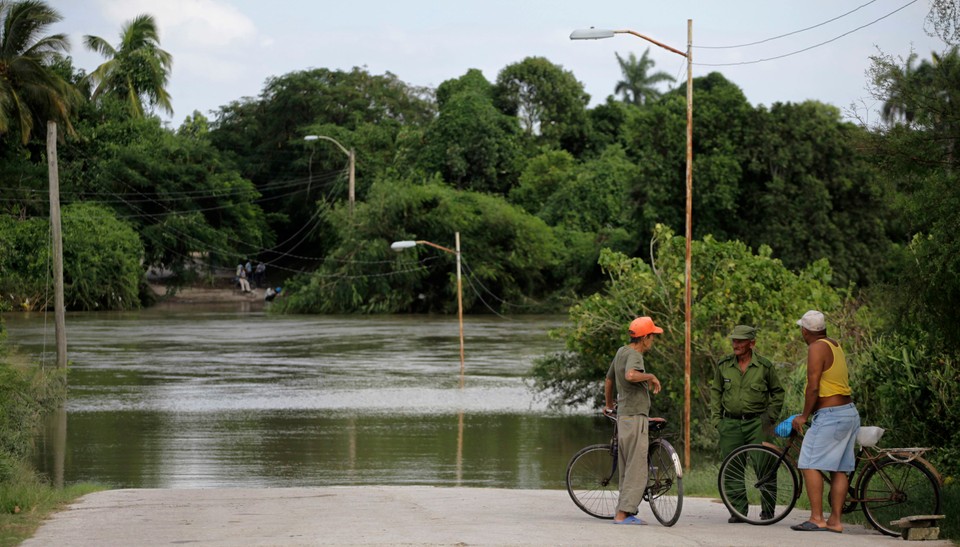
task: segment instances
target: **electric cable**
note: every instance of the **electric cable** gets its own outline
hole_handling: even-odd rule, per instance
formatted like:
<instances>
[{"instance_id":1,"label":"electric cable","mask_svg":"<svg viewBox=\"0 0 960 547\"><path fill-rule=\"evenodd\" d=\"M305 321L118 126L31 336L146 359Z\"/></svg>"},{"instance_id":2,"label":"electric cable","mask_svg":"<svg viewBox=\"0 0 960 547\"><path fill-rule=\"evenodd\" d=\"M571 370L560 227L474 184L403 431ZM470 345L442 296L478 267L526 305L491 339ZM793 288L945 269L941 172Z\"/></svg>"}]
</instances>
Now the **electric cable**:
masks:
<instances>
[{"instance_id":1,"label":"electric cable","mask_svg":"<svg viewBox=\"0 0 960 547\"><path fill-rule=\"evenodd\" d=\"M898 12L917 2L919 0L911 0L911 1L897 9L868 23L830 39L796 51L772 57L746 61L726 63L692 63L696 66L718 67L725 66L733 66L754 64L776 60L788 57L811 50L816 48L833 42L839 39L870 26L893 15Z\"/></svg>"},{"instance_id":2,"label":"electric cable","mask_svg":"<svg viewBox=\"0 0 960 547\"><path fill-rule=\"evenodd\" d=\"M853 13L877 1L878 0L870 0L870 1L857 7L852 10L833 18L817 24L801 29L758 41L743 44L722 46L705 46L693 45L692 47L699 49L729 49L745 47L762 44L768 42L797 34L823 26Z\"/></svg>"}]
</instances>

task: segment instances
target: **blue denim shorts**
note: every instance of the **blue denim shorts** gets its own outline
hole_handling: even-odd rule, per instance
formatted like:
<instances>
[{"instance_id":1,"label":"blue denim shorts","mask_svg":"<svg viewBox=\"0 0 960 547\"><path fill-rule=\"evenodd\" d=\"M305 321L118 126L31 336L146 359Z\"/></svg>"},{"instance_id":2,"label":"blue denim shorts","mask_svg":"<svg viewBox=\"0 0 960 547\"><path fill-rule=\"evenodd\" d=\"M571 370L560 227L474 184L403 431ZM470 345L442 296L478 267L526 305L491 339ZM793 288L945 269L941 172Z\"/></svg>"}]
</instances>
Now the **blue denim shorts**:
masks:
<instances>
[{"instance_id":1,"label":"blue denim shorts","mask_svg":"<svg viewBox=\"0 0 960 547\"><path fill-rule=\"evenodd\" d=\"M798 461L798 468L833 472L837 471L849 473L854 470L856 462L854 448L857 433L860 426L860 418L857 410L853 403L821 409L814 413L812 423L804 437Z\"/></svg>"}]
</instances>

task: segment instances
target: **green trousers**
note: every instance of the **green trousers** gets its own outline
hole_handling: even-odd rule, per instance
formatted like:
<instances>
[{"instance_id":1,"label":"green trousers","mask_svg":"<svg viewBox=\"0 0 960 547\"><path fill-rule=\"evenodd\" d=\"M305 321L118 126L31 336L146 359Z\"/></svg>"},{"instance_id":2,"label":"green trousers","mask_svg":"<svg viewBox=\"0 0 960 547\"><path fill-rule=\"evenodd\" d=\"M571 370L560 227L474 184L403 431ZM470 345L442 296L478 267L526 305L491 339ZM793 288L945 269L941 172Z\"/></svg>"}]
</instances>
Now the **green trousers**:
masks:
<instances>
[{"instance_id":1,"label":"green trousers","mask_svg":"<svg viewBox=\"0 0 960 547\"><path fill-rule=\"evenodd\" d=\"M758 417L750 420L722 418L718 428L720 437L719 446L721 453L721 458L725 458L738 447L748 444L759 444L769 440L769 436L765 429L762 419ZM726 490L730 494L729 500L741 514L747 515L748 507L747 491L743 482L739 484L728 482L724 485ZM772 514L776 498L776 483L761 491L761 513ZM776 460L768 457L761 456L749 462L756 476L763 476ZM744 465L748 462L742 460L732 462L732 473L728 473L727 477L743 477L745 473ZM749 500L755 504L757 500ZM736 495L739 491L743 495Z\"/></svg>"}]
</instances>

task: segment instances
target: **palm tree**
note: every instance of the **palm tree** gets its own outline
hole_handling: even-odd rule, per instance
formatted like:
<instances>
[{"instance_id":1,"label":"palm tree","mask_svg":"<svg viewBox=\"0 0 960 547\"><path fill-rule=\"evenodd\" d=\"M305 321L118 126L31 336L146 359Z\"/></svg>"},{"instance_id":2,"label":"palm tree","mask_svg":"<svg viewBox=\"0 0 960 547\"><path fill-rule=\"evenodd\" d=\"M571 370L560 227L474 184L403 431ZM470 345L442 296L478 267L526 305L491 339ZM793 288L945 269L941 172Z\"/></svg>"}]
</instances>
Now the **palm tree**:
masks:
<instances>
[{"instance_id":1,"label":"palm tree","mask_svg":"<svg viewBox=\"0 0 960 547\"><path fill-rule=\"evenodd\" d=\"M655 100L661 96L661 92L655 88L656 84L665 81L674 82L675 78L662 71L651 74L647 73L655 64L653 60L649 58L649 48L646 49L639 61L631 51L626 61L620 55L615 53L624 79L618 82L614 92L622 95L625 102L639 106Z\"/></svg>"},{"instance_id":2,"label":"palm tree","mask_svg":"<svg viewBox=\"0 0 960 547\"><path fill-rule=\"evenodd\" d=\"M914 67L914 62L917 58L917 53L911 53L905 62L902 68L896 65L889 64L879 75L879 79L886 88L888 97L882 106L881 115L883 120L889 123L902 119L909 124L913 122L917 115L916 98L914 88L920 78L918 69Z\"/></svg>"},{"instance_id":3,"label":"palm tree","mask_svg":"<svg viewBox=\"0 0 960 547\"><path fill-rule=\"evenodd\" d=\"M23 144L27 143L35 126L49 120L61 122L69 133L73 130L69 119L70 109L80 98L80 93L51 66L61 52L69 50L69 42L63 33L43 37L43 32L48 26L62 20L60 14L40 0L28 0L12 2L0 0L0 89L0 135L14 130L18 131Z\"/></svg>"},{"instance_id":4,"label":"palm tree","mask_svg":"<svg viewBox=\"0 0 960 547\"><path fill-rule=\"evenodd\" d=\"M122 26L120 36L120 42L116 48L101 37L86 35L83 42L90 49L108 59L88 76L94 87L93 100L110 94L125 102L133 115L143 117L145 101L150 107L157 107L172 115L173 111L166 88L172 65L172 56L159 47L159 35L154 17L143 13Z\"/></svg>"}]
</instances>

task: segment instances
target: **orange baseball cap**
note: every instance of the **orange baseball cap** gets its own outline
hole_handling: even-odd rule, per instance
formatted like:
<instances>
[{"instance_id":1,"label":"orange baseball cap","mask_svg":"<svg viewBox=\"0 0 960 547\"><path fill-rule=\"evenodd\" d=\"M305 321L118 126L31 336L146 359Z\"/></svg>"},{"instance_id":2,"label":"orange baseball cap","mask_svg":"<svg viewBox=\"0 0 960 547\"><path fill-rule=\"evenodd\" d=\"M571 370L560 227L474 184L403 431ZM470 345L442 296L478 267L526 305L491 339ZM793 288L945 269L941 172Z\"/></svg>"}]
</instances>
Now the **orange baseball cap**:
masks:
<instances>
[{"instance_id":1,"label":"orange baseball cap","mask_svg":"<svg viewBox=\"0 0 960 547\"><path fill-rule=\"evenodd\" d=\"M630 337L637 338L651 334L659 334L663 333L663 329L655 325L653 319L647 316L643 316L635 319L630 323L629 329Z\"/></svg>"}]
</instances>

